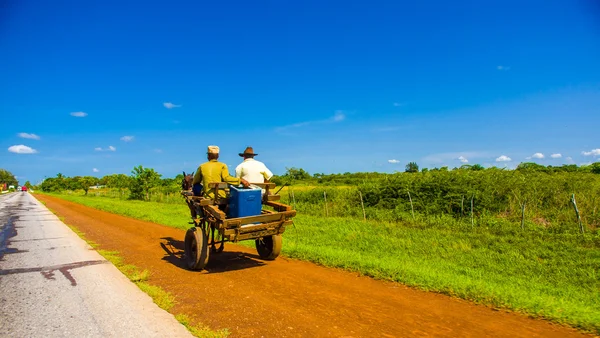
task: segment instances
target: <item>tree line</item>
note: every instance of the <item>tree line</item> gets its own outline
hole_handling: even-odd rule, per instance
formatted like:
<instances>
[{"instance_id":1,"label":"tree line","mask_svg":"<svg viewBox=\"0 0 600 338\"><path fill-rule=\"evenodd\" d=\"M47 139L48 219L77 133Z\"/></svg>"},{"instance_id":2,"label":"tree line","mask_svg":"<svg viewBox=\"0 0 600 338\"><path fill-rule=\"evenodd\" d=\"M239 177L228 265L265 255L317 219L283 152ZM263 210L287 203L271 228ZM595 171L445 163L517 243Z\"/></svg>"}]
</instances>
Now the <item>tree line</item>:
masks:
<instances>
[{"instance_id":1,"label":"tree line","mask_svg":"<svg viewBox=\"0 0 600 338\"><path fill-rule=\"evenodd\" d=\"M111 174L100 178L91 176L82 176L66 177L62 173L58 173L55 177L47 178L40 184L38 188L46 192L59 192L67 190L83 190L86 196L91 188L104 187L114 189L118 191L121 196L128 192L128 198L140 200L149 200L151 191L157 190L168 193L178 192L181 186L182 174L177 175L175 178L161 178L162 175L151 168L145 168L141 165L133 168L131 175L121 174Z\"/></svg>"}]
</instances>

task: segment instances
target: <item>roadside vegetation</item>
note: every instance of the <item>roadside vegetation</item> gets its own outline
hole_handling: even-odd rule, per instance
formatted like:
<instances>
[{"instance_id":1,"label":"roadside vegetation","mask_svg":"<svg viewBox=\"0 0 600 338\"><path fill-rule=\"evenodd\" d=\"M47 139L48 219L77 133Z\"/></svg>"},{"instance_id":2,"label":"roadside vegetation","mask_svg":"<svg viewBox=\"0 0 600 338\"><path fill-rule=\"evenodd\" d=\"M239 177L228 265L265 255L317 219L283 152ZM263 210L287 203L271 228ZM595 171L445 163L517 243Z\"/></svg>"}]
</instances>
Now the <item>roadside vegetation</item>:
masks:
<instances>
[{"instance_id":1,"label":"roadside vegetation","mask_svg":"<svg viewBox=\"0 0 600 338\"><path fill-rule=\"evenodd\" d=\"M286 256L358 272L375 278L395 281L421 289L443 293L499 308L509 309L600 334L600 248L599 217L600 207L600 164L585 167L567 166L555 168L522 163L517 170L487 169L471 166L448 170L444 168L418 172L414 162L403 174L362 173L330 175L311 175L300 169L290 168L285 175L275 179L280 185L289 184L280 193L284 202L292 204L299 212L294 225L286 230L283 252ZM189 211L182 199L176 195L179 188L176 177L170 183L176 190L156 199L158 187L151 188L144 201L128 199L128 188L106 187L87 194L80 190L64 190L53 195L102 210L183 229L189 228Z\"/></svg>"}]
</instances>

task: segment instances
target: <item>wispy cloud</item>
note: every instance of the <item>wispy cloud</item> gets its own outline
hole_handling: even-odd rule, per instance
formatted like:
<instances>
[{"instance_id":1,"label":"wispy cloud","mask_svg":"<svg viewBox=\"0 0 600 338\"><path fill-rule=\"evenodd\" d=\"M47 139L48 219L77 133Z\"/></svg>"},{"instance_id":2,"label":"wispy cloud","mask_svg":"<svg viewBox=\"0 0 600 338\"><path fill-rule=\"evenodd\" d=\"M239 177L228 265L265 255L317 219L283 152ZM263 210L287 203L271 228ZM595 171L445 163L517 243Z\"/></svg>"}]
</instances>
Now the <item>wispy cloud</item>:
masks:
<instances>
[{"instance_id":1,"label":"wispy cloud","mask_svg":"<svg viewBox=\"0 0 600 338\"><path fill-rule=\"evenodd\" d=\"M554 159L562 158L562 154L558 153L554 153L556 154L551 154L551 156L550 157Z\"/></svg>"},{"instance_id":2,"label":"wispy cloud","mask_svg":"<svg viewBox=\"0 0 600 338\"><path fill-rule=\"evenodd\" d=\"M496 158L496 162L508 162L513 160L509 157L505 155L501 155L500 157Z\"/></svg>"},{"instance_id":3,"label":"wispy cloud","mask_svg":"<svg viewBox=\"0 0 600 338\"><path fill-rule=\"evenodd\" d=\"M98 173L100 171L96 168L94 168L91 170L95 173Z\"/></svg>"},{"instance_id":4,"label":"wispy cloud","mask_svg":"<svg viewBox=\"0 0 600 338\"><path fill-rule=\"evenodd\" d=\"M400 163L400 161L395 159L392 159L388 160L388 163L392 164L396 164Z\"/></svg>"},{"instance_id":5,"label":"wispy cloud","mask_svg":"<svg viewBox=\"0 0 600 338\"><path fill-rule=\"evenodd\" d=\"M337 110L332 118L333 122L340 122L344 120L345 120L346 116L344 112L340 110Z\"/></svg>"},{"instance_id":6,"label":"wispy cloud","mask_svg":"<svg viewBox=\"0 0 600 338\"><path fill-rule=\"evenodd\" d=\"M163 105L165 108L170 109L177 108L181 107L181 105L177 105L170 102L164 102Z\"/></svg>"},{"instance_id":7,"label":"wispy cloud","mask_svg":"<svg viewBox=\"0 0 600 338\"><path fill-rule=\"evenodd\" d=\"M572 157L566 157L566 160L570 163L574 163L574 161L573 161Z\"/></svg>"},{"instance_id":8,"label":"wispy cloud","mask_svg":"<svg viewBox=\"0 0 600 338\"><path fill-rule=\"evenodd\" d=\"M134 136L124 136L119 139L125 142L129 142L134 140Z\"/></svg>"},{"instance_id":9,"label":"wispy cloud","mask_svg":"<svg viewBox=\"0 0 600 338\"><path fill-rule=\"evenodd\" d=\"M452 152L432 154L424 157L421 160L424 162L432 164L442 164L447 163L451 161L460 160L461 157L465 159L470 159L472 160L478 158L488 158L493 155L486 151L465 151L463 152Z\"/></svg>"},{"instance_id":10,"label":"wispy cloud","mask_svg":"<svg viewBox=\"0 0 600 338\"><path fill-rule=\"evenodd\" d=\"M13 153L20 154L33 154L38 152L38 151L32 148L25 145L13 145L8 148L8 151Z\"/></svg>"},{"instance_id":11,"label":"wispy cloud","mask_svg":"<svg viewBox=\"0 0 600 338\"><path fill-rule=\"evenodd\" d=\"M161 149L154 149L154 152L158 153L162 153L164 151Z\"/></svg>"},{"instance_id":12,"label":"wispy cloud","mask_svg":"<svg viewBox=\"0 0 600 338\"><path fill-rule=\"evenodd\" d=\"M71 112L70 115L76 117L86 117L88 114L84 112L80 111L81 112Z\"/></svg>"},{"instance_id":13,"label":"wispy cloud","mask_svg":"<svg viewBox=\"0 0 600 338\"><path fill-rule=\"evenodd\" d=\"M395 107L399 107L406 106L406 103L400 102L394 102L393 105Z\"/></svg>"},{"instance_id":14,"label":"wispy cloud","mask_svg":"<svg viewBox=\"0 0 600 338\"><path fill-rule=\"evenodd\" d=\"M499 65L496 67L498 71L508 71L512 68L508 66Z\"/></svg>"},{"instance_id":15,"label":"wispy cloud","mask_svg":"<svg viewBox=\"0 0 600 338\"><path fill-rule=\"evenodd\" d=\"M538 153L540 152L536 153L535 153L531 156L532 158L541 159L545 158L544 154L542 153Z\"/></svg>"},{"instance_id":16,"label":"wispy cloud","mask_svg":"<svg viewBox=\"0 0 600 338\"><path fill-rule=\"evenodd\" d=\"M23 133L18 133L18 136L22 138L29 139L40 140L40 136L37 135L32 133L27 133L21 132Z\"/></svg>"},{"instance_id":17,"label":"wispy cloud","mask_svg":"<svg viewBox=\"0 0 600 338\"><path fill-rule=\"evenodd\" d=\"M337 110L332 117L323 120L319 120L307 121L295 123L288 125L275 128L275 132L284 132L289 130L298 128L305 127L312 125L328 123L338 123L344 121L346 118L346 113L341 110Z\"/></svg>"},{"instance_id":18,"label":"wispy cloud","mask_svg":"<svg viewBox=\"0 0 600 338\"><path fill-rule=\"evenodd\" d=\"M582 154L585 156L599 156L600 154L600 148L598 149L594 149L588 152L587 151L583 151Z\"/></svg>"},{"instance_id":19,"label":"wispy cloud","mask_svg":"<svg viewBox=\"0 0 600 338\"><path fill-rule=\"evenodd\" d=\"M116 148L113 146L109 146L108 148L104 148L98 147L94 148L95 151L114 151L112 152L116 151Z\"/></svg>"},{"instance_id":20,"label":"wispy cloud","mask_svg":"<svg viewBox=\"0 0 600 338\"><path fill-rule=\"evenodd\" d=\"M467 158L461 155L461 157L460 155L457 159L462 163L467 163L469 162Z\"/></svg>"}]
</instances>

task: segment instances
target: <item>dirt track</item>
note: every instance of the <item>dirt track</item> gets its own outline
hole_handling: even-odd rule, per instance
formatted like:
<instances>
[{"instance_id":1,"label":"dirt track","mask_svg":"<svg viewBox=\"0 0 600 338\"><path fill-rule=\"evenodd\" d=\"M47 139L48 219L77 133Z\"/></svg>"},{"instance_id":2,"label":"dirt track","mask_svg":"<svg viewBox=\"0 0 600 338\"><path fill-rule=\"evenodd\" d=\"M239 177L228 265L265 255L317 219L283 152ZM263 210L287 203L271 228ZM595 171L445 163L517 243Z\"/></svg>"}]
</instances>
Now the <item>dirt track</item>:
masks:
<instances>
[{"instance_id":1,"label":"dirt track","mask_svg":"<svg viewBox=\"0 0 600 338\"><path fill-rule=\"evenodd\" d=\"M51 197L36 195L39 199L71 225L84 232L87 238L99 244L102 249L119 251L126 262L151 271L150 283L161 287L175 296L178 303L172 312L190 314L213 329L228 328L234 337L408 337L412 336L481 337L590 337L575 330L539 320L533 320L517 314L499 311L442 295L415 290L396 283L378 281L340 270L325 268L313 264L279 257L276 261L265 262L259 259L255 251L235 245L226 245L226 251L219 255L213 255L205 272L192 272L183 268L182 259L184 231L108 213Z\"/></svg>"}]
</instances>

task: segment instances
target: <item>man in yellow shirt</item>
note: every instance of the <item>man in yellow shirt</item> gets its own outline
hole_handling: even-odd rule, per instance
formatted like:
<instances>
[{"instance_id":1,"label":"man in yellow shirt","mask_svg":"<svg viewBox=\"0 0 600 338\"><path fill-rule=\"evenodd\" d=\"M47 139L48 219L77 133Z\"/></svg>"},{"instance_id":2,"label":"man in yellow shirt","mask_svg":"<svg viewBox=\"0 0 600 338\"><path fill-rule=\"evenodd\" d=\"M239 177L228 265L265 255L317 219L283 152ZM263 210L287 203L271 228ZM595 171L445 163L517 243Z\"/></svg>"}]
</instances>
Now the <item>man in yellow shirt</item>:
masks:
<instances>
[{"instance_id":1,"label":"man in yellow shirt","mask_svg":"<svg viewBox=\"0 0 600 338\"><path fill-rule=\"evenodd\" d=\"M196 171L193 180L192 185L202 184L204 189L203 196L209 198L214 198L214 188L208 188L208 183L218 183L223 182L231 184L242 184L247 188L250 184L244 179L237 178L230 176L226 163L218 162L219 152L219 146L208 146L208 151L207 153L208 161L200 165ZM219 189L219 197L226 197L225 191Z\"/></svg>"}]
</instances>

